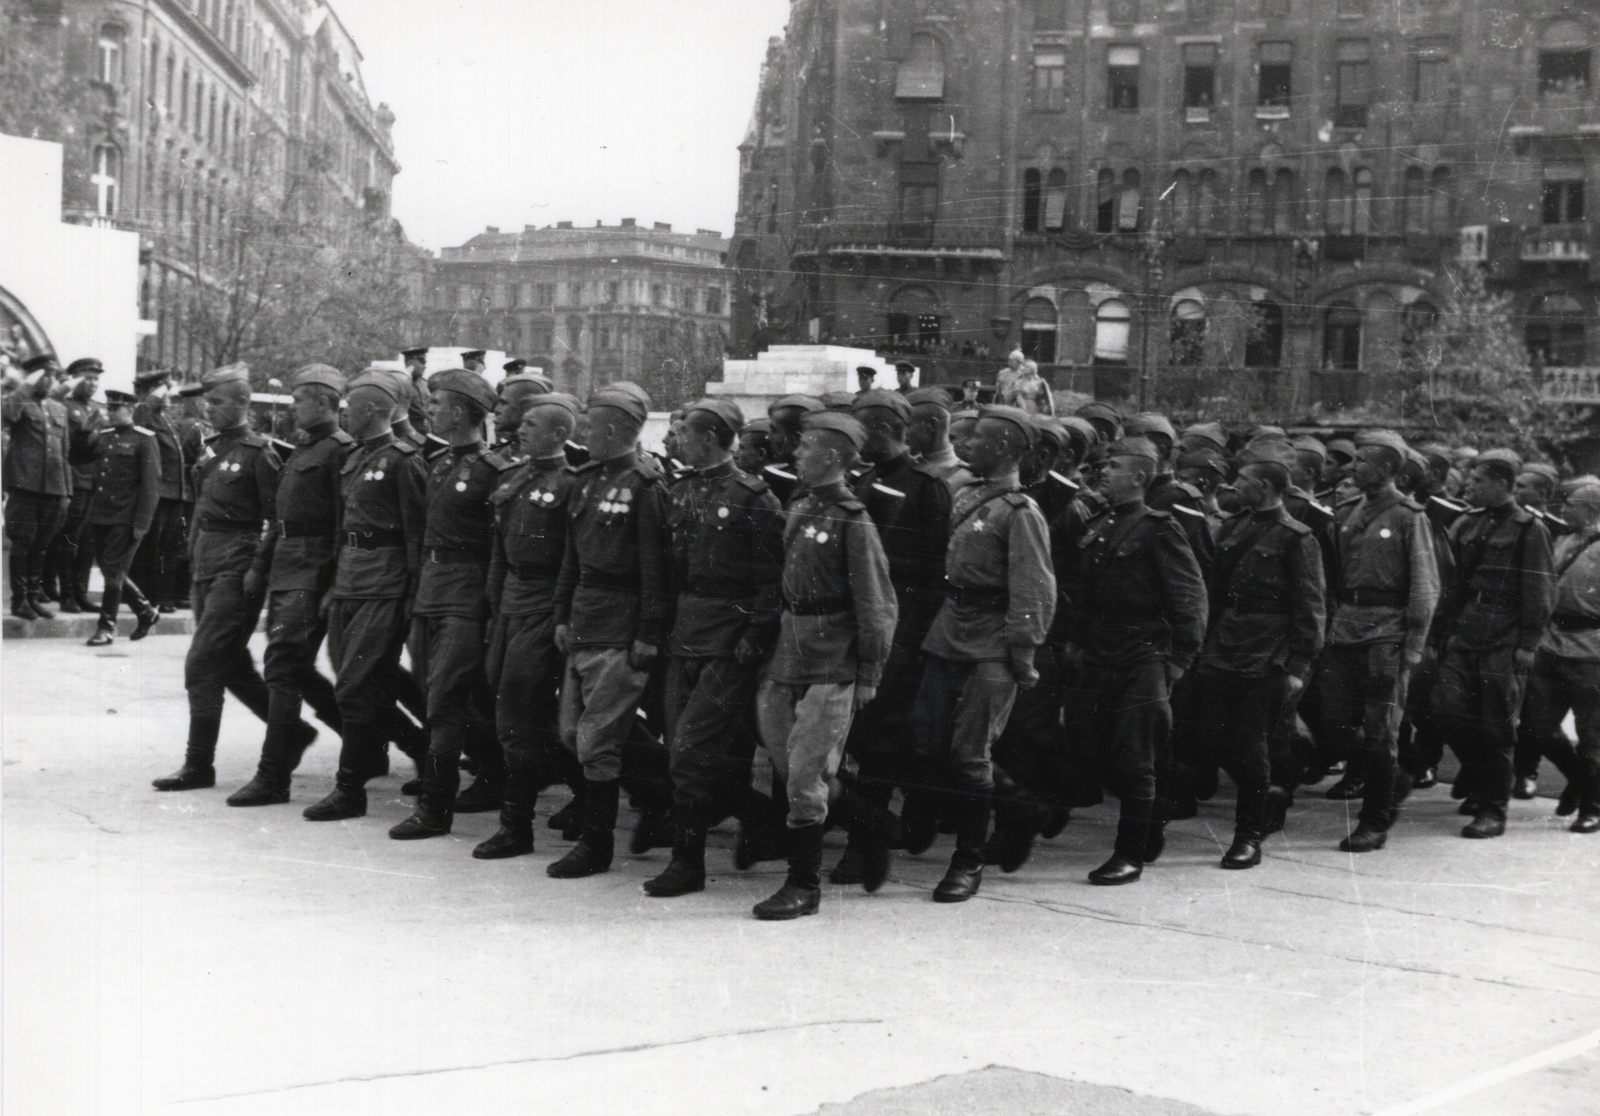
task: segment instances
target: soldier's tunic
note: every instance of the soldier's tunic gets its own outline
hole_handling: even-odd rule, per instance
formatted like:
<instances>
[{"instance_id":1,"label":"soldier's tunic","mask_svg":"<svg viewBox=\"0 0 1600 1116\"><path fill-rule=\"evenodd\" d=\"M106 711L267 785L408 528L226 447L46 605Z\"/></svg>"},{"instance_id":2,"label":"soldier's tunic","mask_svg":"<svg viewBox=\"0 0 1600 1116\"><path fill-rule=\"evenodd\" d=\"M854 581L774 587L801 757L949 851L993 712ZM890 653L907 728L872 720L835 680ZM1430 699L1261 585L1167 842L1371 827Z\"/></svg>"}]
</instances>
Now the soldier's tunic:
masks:
<instances>
[{"instance_id":1,"label":"soldier's tunic","mask_svg":"<svg viewBox=\"0 0 1600 1116\"><path fill-rule=\"evenodd\" d=\"M341 469L355 439L332 423L301 432L280 473L275 516L256 566L268 577L267 640L263 666L271 698L271 721L277 725L298 722L303 698L323 722L338 731L340 716L333 685L316 670L316 659L328 629L321 610L322 599L332 585L337 563L337 515Z\"/></svg>"},{"instance_id":2,"label":"soldier's tunic","mask_svg":"<svg viewBox=\"0 0 1600 1116\"><path fill-rule=\"evenodd\" d=\"M1338 508L1338 587L1317 682L1324 729L1333 744L1349 755L1353 775L1365 782L1365 797L1359 820L1373 830L1388 830L1396 794L1406 788L1397 784L1397 731L1405 699L1408 656L1421 654L1439 596L1438 567L1433 551L1431 529L1419 505L1394 490L1356 498Z\"/></svg>"},{"instance_id":3,"label":"soldier's tunic","mask_svg":"<svg viewBox=\"0 0 1600 1116\"><path fill-rule=\"evenodd\" d=\"M1557 539L1554 554L1555 599L1550 628L1540 643L1528 680L1523 710L1523 734L1559 767L1576 789L1578 808L1583 815L1600 814L1600 525ZM1575 751L1561 725L1568 711L1573 713L1578 741Z\"/></svg>"},{"instance_id":4,"label":"soldier's tunic","mask_svg":"<svg viewBox=\"0 0 1600 1116\"><path fill-rule=\"evenodd\" d=\"M678 593L664 701L675 812L681 824L700 827L716 824L730 813L745 815L757 737L755 698L762 666L778 635L784 518L777 499L763 480L740 471L730 460L687 474L670 489L669 522L674 581ZM742 641L757 656L741 663L735 656Z\"/></svg>"},{"instance_id":5,"label":"soldier's tunic","mask_svg":"<svg viewBox=\"0 0 1600 1116\"><path fill-rule=\"evenodd\" d=\"M429 770L422 793L424 803L446 811L452 809L459 784L458 760L463 749L483 739L494 740L492 698L485 672L486 629L489 615L488 578L494 527L491 495L512 465L478 444L451 447L432 461L426 488L426 523L420 573L412 610L413 635L426 668L427 716L431 733ZM497 746L481 750L476 759L497 773L502 757Z\"/></svg>"},{"instance_id":6,"label":"soldier's tunic","mask_svg":"<svg viewBox=\"0 0 1600 1116\"><path fill-rule=\"evenodd\" d=\"M191 602L197 626L184 665L191 717L220 720L225 688L265 721L268 715L267 689L247 648L265 602L262 597L245 597L242 580L263 552L266 522L276 518L276 495L281 462L267 438L243 426L207 438L205 455L197 467L199 491L189 549L193 576Z\"/></svg>"},{"instance_id":7,"label":"soldier's tunic","mask_svg":"<svg viewBox=\"0 0 1600 1116\"><path fill-rule=\"evenodd\" d=\"M52 548L48 566L60 587L60 600L66 602L86 591L89 574L94 560L88 513L93 494L97 459L93 444L94 436L103 423L104 414L98 403L69 397L61 401L68 415L68 462L72 479L72 490L67 519Z\"/></svg>"},{"instance_id":8,"label":"soldier's tunic","mask_svg":"<svg viewBox=\"0 0 1600 1116\"><path fill-rule=\"evenodd\" d=\"M564 745L577 756L590 782L613 782L621 775L622 753L651 672L634 668L629 658L634 642L662 648L671 604L666 497L660 470L653 461L634 451L609 461L590 463L579 470L570 500L568 539L556 595L556 624L569 626L569 652L562 692L560 722Z\"/></svg>"},{"instance_id":9,"label":"soldier's tunic","mask_svg":"<svg viewBox=\"0 0 1600 1116\"><path fill-rule=\"evenodd\" d=\"M137 615L147 615L153 606L127 575L141 538L150 528L159 497L159 452L153 432L133 425L105 430L91 439L88 449L95 459L93 485L87 513L88 533L85 542L99 563L105 583L99 614L99 627L114 631L121 598L126 594Z\"/></svg>"},{"instance_id":10,"label":"soldier's tunic","mask_svg":"<svg viewBox=\"0 0 1600 1116\"><path fill-rule=\"evenodd\" d=\"M59 401L34 397L31 388L21 387L8 394L0 405L0 416L9 439L4 461L3 484L8 499L5 514L6 533L12 544L11 573L14 595L20 586L26 594L26 583L43 577L46 556L51 544L66 523L72 490L72 477L68 461L69 435L67 411Z\"/></svg>"},{"instance_id":11,"label":"soldier's tunic","mask_svg":"<svg viewBox=\"0 0 1600 1116\"><path fill-rule=\"evenodd\" d=\"M1160 474L1151 481L1146 497L1146 505L1152 509L1171 512L1187 539L1203 574L1208 576L1215 549L1203 497L1198 490L1178 480L1171 474Z\"/></svg>"},{"instance_id":12,"label":"soldier's tunic","mask_svg":"<svg viewBox=\"0 0 1600 1116\"><path fill-rule=\"evenodd\" d=\"M192 532L192 525L186 522L186 506L195 503L197 477L192 477L191 468L196 459L185 452L183 434L169 416L170 405L160 406L147 402L135 406L134 423L153 431L158 441L161 461L161 490L155 518L138 552L132 574L158 606L176 605L179 597L179 566L184 561L188 535Z\"/></svg>"},{"instance_id":13,"label":"soldier's tunic","mask_svg":"<svg viewBox=\"0 0 1600 1116\"><path fill-rule=\"evenodd\" d=\"M1513 502L1497 509L1476 509L1461 517L1450 531L1457 562L1455 579L1434 620L1444 640L1432 710L1440 729L1463 762L1457 785L1478 801L1481 812L1504 818L1514 779L1512 762L1527 670L1516 663L1515 652L1534 652L1546 635L1556 593L1549 533L1543 522Z\"/></svg>"},{"instance_id":14,"label":"soldier's tunic","mask_svg":"<svg viewBox=\"0 0 1600 1116\"><path fill-rule=\"evenodd\" d=\"M394 709L400 655L407 633L410 599L420 580L426 516L426 469L415 447L387 433L354 446L341 462L335 536L337 550L329 611L328 644L336 676L335 695L344 729L338 776L352 790L382 769L382 724L401 715Z\"/></svg>"},{"instance_id":15,"label":"soldier's tunic","mask_svg":"<svg viewBox=\"0 0 1600 1116\"><path fill-rule=\"evenodd\" d=\"M1412 669L1408 680L1404 716L1399 734L1399 762L1413 778L1441 763L1445 742L1432 716L1432 698L1439 676L1439 663L1443 650L1442 627L1436 622L1431 628L1422 662ZM1453 583L1455 560L1449 529L1468 510L1465 505L1437 494L1428 496L1418 493L1414 498L1421 503L1431 527L1434 556L1438 567L1442 601Z\"/></svg>"},{"instance_id":16,"label":"soldier's tunic","mask_svg":"<svg viewBox=\"0 0 1600 1116\"><path fill-rule=\"evenodd\" d=\"M856 685L879 686L890 653L898 611L884 548L865 507L843 483L805 492L787 512L784 529L783 608L777 647L757 700L760 733L778 779L787 785L789 828L819 825L826 819L830 781L837 772L852 717Z\"/></svg>"},{"instance_id":17,"label":"soldier's tunic","mask_svg":"<svg viewBox=\"0 0 1600 1116\"><path fill-rule=\"evenodd\" d=\"M944 480L953 492L973 482L976 478L966 465L956 454L953 448L948 445L935 453L923 455L919 463L931 469Z\"/></svg>"}]
</instances>

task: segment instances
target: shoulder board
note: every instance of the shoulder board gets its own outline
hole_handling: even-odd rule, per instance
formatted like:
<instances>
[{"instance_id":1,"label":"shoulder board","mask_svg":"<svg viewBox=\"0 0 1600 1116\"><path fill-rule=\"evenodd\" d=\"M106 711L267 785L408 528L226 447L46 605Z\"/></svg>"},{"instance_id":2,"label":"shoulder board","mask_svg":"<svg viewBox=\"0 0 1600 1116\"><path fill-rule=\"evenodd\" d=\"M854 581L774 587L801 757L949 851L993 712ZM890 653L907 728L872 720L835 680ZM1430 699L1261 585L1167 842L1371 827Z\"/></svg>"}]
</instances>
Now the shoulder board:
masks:
<instances>
[{"instance_id":1,"label":"shoulder board","mask_svg":"<svg viewBox=\"0 0 1600 1116\"><path fill-rule=\"evenodd\" d=\"M1032 497L1024 492L1016 491L1004 493L1002 497L1011 507L1024 508L1031 506L1037 506Z\"/></svg>"},{"instance_id":2,"label":"shoulder board","mask_svg":"<svg viewBox=\"0 0 1600 1116\"><path fill-rule=\"evenodd\" d=\"M937 467L932 466L925 462L919 461L912 464L912 471L934 480L944 482L944 477L941 471Z\"/></svg>"},{"instance_id":3,"label":"shoulder board","mask_svg":"<svg viewBox=\"0 0 1600 1116\"><path fill-rule=\"evenodd\" d=\"M346 431L342 429L336 429L331 436L333 440L343 445L351 445L355 444L355 439Z\"/></svg>"},{"instance_id":4,"label":"shoulder board","mask_svg":"<svg viewBox=\"0 0 1600 1116\"><path fill-rule=\"evenodd\" d=\"M576 473L580 475L582 474L596 471L600 469L602 463L598 461L592 460L576 467Z\"/></svg>"},{"instance_id":5,"label":"shoulder board","mask_svg":"<svg viewBox=\"0 0 1600 1116\"><path fill-rule=\"evenodd\" d=\"M251 431L240 439L241 444L257 448L265 448L276 445L284 445L289 449L294 448L265 435Z\"/></svg>"},{"instance_id":6,"label":"shoulder board","mask_svg":"<svg viewBox=\"0 0 1600 1116\"><path fill-rule=\"evenodd\" d=\"M480 458L500 472L504 472L516 467L516 462L510 461L491 450L485 450Z\"/></svg>"},{"instance_id":7,"label":"shoulder board","mask_svg":"<svg viewBox=\"0 0 1600 1116\"><path fill-rule=\"evenodd\" d=\"M1312 534L1312 527L1286 514L1280 518L1280 525L1286 528L1295 535L1303 536Z\"/></svg>"},{"instance_id":8,"label":"shoulder board","mask_svg":"<svg viewBox=\"0 0 1600 1116\"><path fill-rule=\"evenodd\" d=\"M450 442L431 433L425 437L422 447L426 449L447 450L450 448Z\"/></svg>"},{"instance_id":9,"label":"shoulder board","mask_svg":"<svg viewBox=\"0 0 1600 1116\"><path fill-rule=\"evenodd\" d=\"M1206 515L1202 512L1182 504L1174 504L1171 510L1181 512L1187 515L1203 519ZM1160 515L1165 513L1156 513Z\"/></svg>"},{"instance_id":10,"label":"shoulder board","mask_svg":"<svg viewBox=\"0 0 1600 1116\"><path fill-rule=\"evenodd\" d=\"M1439 495L1430 496L1430 502L1437 504L1449 511L1457 513L1463 513L1468 510L1467 505Z\"/></svg>"},{"instance_id":11,"label":"shoulder board","mask_svg":"<svg viewBox=\"0 0 1600 1116\"><path fill-rule=\"evenodd\" d=\"M1147 507L1145 510L1146 517L1159 520L1173 520L1174 518L1170 511L1156 509Z\"/></svg>"},{"instance_id":12,"label":"shoulder board","mask_svg":"<svg viewBox=\"0 0 1600 1116\"><path fill-rule=\"evenodd\" d=\"M797 481L797 476L773 466L770 465L763 468L763 472L770 473L782 480L789 481Z\"/></svg>"},{"instance_id":13,"label":"shoulder board","mask_svg":"<svg viewBox=\"0 0 1600 1116\"><path fill-rule=\"evenodd\" d=\"M1488 509L1481 507L1474 507L1466 510L1464 514L1470 516L1483 515Z\"/></svg>"},{"instance_id":14,"label":"shoulder board","mask_svg":"<svg viewBox=\"0 0 1600 1116\"><path fill-rule=\"evenodd\" d=\"M153 437L155 436L155 432L144 427L136 425L130 428L139 434Z\"/></svg>"},{"instance_id":15,"label":"shoulder board","mask_svg":"<svg viewBox=\"0 0 1600 1116\"><path fill-rule=\"evenodd\" d=\"M1053 470L1049 470L1048 476L1063 485L1074 491L1079 491L1082 486Z\"/></svg>"},{"instance_id":16,"label":"shoulder board","mask_svg":"<svg viewBox=\"0 0 1600 1116\"><path fill-rule=\"evenodd\" d=\"M1536 510L1519 506L1511 517L1513 522L1525 523L1532 519L1536 519L1548 526L1555 522L1554 518L1541 510Z\"/></svg>"},{"instance_id":17,"label":"shoulder board","mask_svg":"<svg viewBox=\"0 0 1600 1116\"><path fill-rule=\"evenodd\" d=\"M286 456L294 451L296 447L291 444L276 438L268 438L267 443L273 448L279 450L282 455ZM251 444L247 439L244 444Z\"/></svg>"},{"instance_id":18,"label":"shoulder board","mask_svg":"<svg viewBox=\"0 0 1600 1116\"><path fill-rule=\"evenodd\" d=\"M770 491L770 486L761 478L740 472L734 475L737 483L749 490L758 494Z\"/></svg>"},{"instance_id":19,"label":"shoulder board","mask_svg":"<svg viewBox=\"0 0 1600 1116\"><path fill-rule=\"evenodd\" d=\"M906 494L902 491L877 482L873 482L872 488L893 497L904 498Z\"/></svg>"},{"instance_id":20,"label":"shoulder board","mask_svg":"<svg viewBox=\"0 0 1600 1116\"><path fill-rule=\"evenodd\" d=\"M1306 502L1308 507L1322 514L1331 516L1333 514L1332 509L1314 499L1308 498Z\"/></svg>"},{"instance_id":21,"label":"shoulder board","mask_svg":"<svg viewBox=\"0 0 1600 1116\"><path fill-rule=\"evenodd\" d=\"M859 500L853 497L849 497L835 502L830 506L835 506L847 511L857 513L866 513L866 506Z\"/></svg>"},{"instance_id":22,"label":"shoulder board","mask_svg":"<svg viewBox=\"0 0 1600 1116\"><path fill-rule=\"evenodd\" d=\"M414 444L404 440L397 440L390 446L385 448L393 449L403 455L409 455L417 453L418 449Z\"/></svg>"},{"instance_id":23,"label":"shoulder board","mask_svg":"<svg viewBox=\"0 0 1600 1116\"><path fill-rule=\"evenodd\" d=\"M1414 511L1419 512L1424 511L1423 507L1410 497L1403 494L1399 504L1409 508Z\"/></svg>"},{"instance_id":24,"label":"shoulder board","mask_svg":"<svg viewBox=\"0 0 1600 1116\"><path fill-rule=\"evenodd\" d=\"M1363 498L1361 495L1355 495L1337 503L1336 507L1343 508L1352 506Z\"/></svg>"}]
</instances>

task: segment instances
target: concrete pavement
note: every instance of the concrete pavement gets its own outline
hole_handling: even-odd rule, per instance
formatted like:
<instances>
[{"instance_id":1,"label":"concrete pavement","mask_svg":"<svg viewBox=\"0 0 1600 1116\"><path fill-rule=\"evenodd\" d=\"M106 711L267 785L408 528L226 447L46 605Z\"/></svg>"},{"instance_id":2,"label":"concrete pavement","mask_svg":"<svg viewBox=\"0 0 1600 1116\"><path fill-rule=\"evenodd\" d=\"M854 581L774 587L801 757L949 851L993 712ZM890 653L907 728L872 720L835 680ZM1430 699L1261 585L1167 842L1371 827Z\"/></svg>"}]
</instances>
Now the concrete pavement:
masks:
<instances>
[{"instance_id":1,"label":"concrete pavement","mask_svg":"<svg viewBox=\"0 0 1600 1116\"><path fill-rule=\"evenodd\" d=\"M408 812L397 774L375 784L368 819L314 826L298 813L329 788L336 749L327 738L307 753L290 806L236 811L222 800L251 774L261 726L230 700L215 790L162 796L148 782L178 765L183 744L182 637L156 635L99 651L59 640L4 643L5 1100L10 1113L232 1116L261 1113L731 1113L878 1116L943 1113L1343 1114L1417 1112L1562 1116L1592 1111L1600 1077L1594 1044L1501 1082L1494 1072L1600 1030L1600 837L1571 836L1547 799L1515 804L1505 839L1468 843L1444 787L1417 795L1386 851L1357 858L1335 851L1353 810L1309 795L1257 870L1231 874L1215 867L1232 827L1228 792L1173 827L1167 855L1131 888L1092 889L1082 877L1108 853L1114 822L1110 808L1083 811L1016 876L990 871L979 900L949 908L928 902L950 850L947 837L923 857L898 856L891 881L877 896L827 886L821 915L786 925L754 922L747 909L778 886L781 865L734 873L728 832L713 834L708 891L678 900L647 900L638 888L667 858L620 855L611 873L586 881L550 881L542 869L569 846L541 825L535 856L481 864L468 853L494 826L493 815L463 816L448 839L397 844L384 831ZM1442 1089L1488 1074L1466 1097L1440 1100Z\"/></svg>"}]
</instances>

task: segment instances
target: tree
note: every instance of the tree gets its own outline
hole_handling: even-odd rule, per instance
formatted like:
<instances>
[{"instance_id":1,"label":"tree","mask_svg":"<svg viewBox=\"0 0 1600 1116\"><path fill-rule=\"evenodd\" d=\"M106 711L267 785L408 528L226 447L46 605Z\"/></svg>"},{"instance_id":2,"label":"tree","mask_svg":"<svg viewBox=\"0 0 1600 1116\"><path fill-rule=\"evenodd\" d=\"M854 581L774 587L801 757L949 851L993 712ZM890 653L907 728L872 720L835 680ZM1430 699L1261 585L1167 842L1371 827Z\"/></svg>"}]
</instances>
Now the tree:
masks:
<instances>
[{"instance_id":1,"label":"tree","mask_svg":"<svg viewBox=\"0 0 1600 1116\"><path fill-rule=\"evenodd\" d=\"M59 11L24 0L0 0L0 133L63 143L71 136L77 116L92 105L93 92L85 82L71 80L66 71Z\"/></svg>"}]
</instances>

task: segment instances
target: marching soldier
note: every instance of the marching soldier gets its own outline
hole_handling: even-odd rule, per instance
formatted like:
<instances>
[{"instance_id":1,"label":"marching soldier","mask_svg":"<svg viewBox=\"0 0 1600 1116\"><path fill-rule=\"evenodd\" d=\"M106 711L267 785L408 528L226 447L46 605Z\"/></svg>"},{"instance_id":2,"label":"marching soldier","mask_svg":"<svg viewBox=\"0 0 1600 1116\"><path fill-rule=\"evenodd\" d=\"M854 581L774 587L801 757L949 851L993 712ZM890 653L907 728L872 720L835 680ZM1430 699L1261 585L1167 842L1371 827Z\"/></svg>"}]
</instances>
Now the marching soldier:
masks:
<instances>
[{"instance_id":1,"label":"marching soldier","mask_svg":"<svg viewBox=\"0 0 1600 1116\"><path fill-rule=\"evenodd\" d=\"M1169 420L1163 415L1143 413L1129 418L1124 425L1124 436L1129 437L1143 437L1155 446L1160 456L1157 475L1152 481L1145 499L1146 505L1155 510L1175 512L1174 519L1184 531L1203 573L1208 573L1214 550L1202 494L1193 488L1178 481L1174 475L1176 433Z\"/></svg>"},{"instance_id":2,"label":"marching soldier","mask_svg":"<svg viewBox=\"0 0 1600 1116\"><path fill-rule=\"evenodd\" d=\"M73 614L95 611L87 598L89 577L94 561L88 521L88 511L93 495L97 459L90 441L104 423L105 413L94 399L103 365L94 358L83 358L72 362L65 371L71 387L62 403L67 410L69 439L68 460L72 475L72 494L67 521L52 549L48 580L55 585L63 614Z\"/></svg>"},{"instance_id":3,"label":"marching soldier","mask_svg":"<svg viewBox=\"0 0 1600 1116\"><path fill-rule=\"evenodd\" d=\"M197 499L190 468L197 460L185 447L185 433L172 417L170 373L154 369L135 376L135 387L141 398L134 414L136 424L155 431L161 455L161 494L154 521L139 550L133 570L134 577L162 612L174 611L179 598L180 566L184 563L191 517L185 509Z\"/></svg>"},{"instance_id":4,"label":"marching soldier","mask_svg":"<svg viewBox=\"0 0 1600 1116\"><path fill-rule=\"evenodd\" d=\"M555 591L567 545L568 502L576 477L563 452L581 410L577 399L565 394L535 393L520 401L519 456L525 463L506 475L492 496L495 530L489 573L489 596L494 605L487 662L489 680L496 692L495 719L506 770L506 784L497 832L473 850L474 858L499 859L533 852L532 826L538 792L550 781L545 773L560 750L557 686L565 665L555 641Z\"/></svg>"},{"instance_id":5,"label":"marching soldier","mask_svg":"<svg viewBox=\"0 0 1600 1116\"><path fill-rule=\"evenodd\" d=\"M786 508L797 494L799 485L795 474L792 470L796 451L802 435L802 421L805 415L824 410L822 401L814 397L796 394L782 397L768 407L768 416L771 423L769 446L774 462L763 470L762 476Z\"/></svg>"},{"instance_id":6,"label":"marching soldier","mask_svg":"<svg viewBox=\"0 0 1600 1116\"><path fill-rule=\"evenodd\" d=\"M905 395L912 408L912 420L907 428L906 441L908 448L920 463L934 470L953 491L972 481L974 477L957 455L951 443L951 433L953 402L948 392L938 387L917 388Z\"/></svg>"},{"instance_id":7,"label":"marching soldier","mask_svg":"<svg viewBox=\"0 0 1600 1116\"><path fill-rule=\"evenodd\" d=\"M341 732L342 723L334 686L317 670L316 661L328 629L323 601L333 583L337 566L337 522L341 470L356 440L339 427L339 408L347 384L342 374L328 365L312 364L297 370L291 381L296 442L279 476L275 518L268 528L265 543L245 581L245 595L267 594L267 642L263 666L269 693L269 714L258 769L253 779L226 800L231 807L250 807L288 802L291 776L310 740L300 732L302 705L308 702L324 725Z\"/></svg>"},{"instance_id":8,"label":"marching soldier","mask_svg":"<svg viewBox=\"0 0 1600 1116\"><path fill-rule=\"evenodd\" d=\"M461 751L472 744L474 730L493 723L485 666L485 635L489 617L488 576L493 529L491 496L513 465L483 446L483 426L497 399L482 375L466 370L448 370L432 376L434 433L450 442L450 449L432 462L427 478L427 506L421 570L412 606L413 637L421 650L427 696L427 717L431 738L418 803L411 816L388 831L395 840L425 839L449 834L457 808ZM503 766L498 750L476 756L480 766L468 805L475 810L497 808L503 792Z\"/></svg>"},{"instance_id":9,"label":"marching soldier","mask_svg":"<svg viewBox=\"0 0 1600 1116\"><path fill-rule=\"evenodd\" d=\"M1555 594L1550 538L1544 524L1516 502L1513 492L1522 461L1511 449L1493 449L1480 454L1470 468L1466 496L1473 510L1460 518L1450 532L1457 563L1454 578L1436 619L1444 639L1432 709L1439 728L1463 762L1456 786L1467 794L1461 811L1475 817L1461 832L1467 838L1492 838L1504 834L1507 806L1514 786L1513 758L1525 682L1550 620Z\"/></svg>"},{"instance_id":10,"label":"marching soldier","mask_svg":"<svg viewBox=\"0 0 1600 1116\"><path fill-rule=\"evenodd\" d=\"M86 517L88 528L83 544L99 563L105 583L96 630L88 641L88 646L106 646L113 642L121 598L126 594L138 620L130 639L142 640L159 619L159 612L127 575L141 538L150 529L159 497L160 471L158 446L153 432L133 424L134 393L109 388L105 393L108 428L91 437L88 450L95 458L93 489Z\"/></svg>"},{"instance_id":11,"label":"marching soldier","mask_svg":"<svg viewBox=\"0 0 1600 1116\"><path fill-rule=\"evenodd\" d=\"M42 595L42 581L48 549L67 521L72 489L72 476L69 464L69 430L67 409L49 395L60 367L53 355L43 354L22 363L26 377L22 386L5 396L0 412L9 441L4 460L5 517L7 537L11 540L12 614L25 620L54 618Z\"/></svg>"},{"instance_id":12,"label":"marching soldier","mask_svg":"<svg viewBox=\"0 0 1600 1116\"><path fill-rule=\"evenodd\" d=\"M867 432L855 416L817 410L805 416L795 460L802 493L788 510L784 532L783 611L776 651L757 698L760 734L774 766L774 799L787 802L788 873L781 889L752 909L758 920L788 920L818 912L822 842L828 806L852 717L873 700L890 652L898 612L884 549L865 507L844 483L867 440Z\"/></svg>"},{"instance_id":13,"label":"marching soldier","mask_svg":"<svg viewBox=\"0 0 1600 1116\"><path fill-rule=\"evenodd\" d=\"M666 733L670 742L675 835L671 862L663 873L644 884L646 895L669 897L703 890L706 829L731 813L747 819L752 809L751 766L758 740L754 712L761 667L776 640L779 623L779 583L783 562L781 508L765 482L734 467L730 450L743 424L743 414L733 402L707 398L689 407L679 428L678 455L691 470L671 487L669 518L674 579L678 593L665 690Z\"/></svg>"},{"instance_id":14,"label":"marching soldier","mask_svg":"<svg viewBox=\"0 0 1600 1116\"><path fill-rule=\"evenodd\" d=\"M1359 435L1351 477L1362 494L1338 507L1338 586L1317 680L1324 731L1347 758L1350 775L1363 785L1363 802L1357 827L1340 844L1341 851L1366 852L1383 848L1398 808L1409 790L1409 778L1397 765L1397 734L1410 671L1420 663L1439 593L1438 571L1428 522L1420 505L1400 493L1394 482L1406 460L1406 444L1396 433L1380 430Z\"/></svg>"},{"instance_id":15,"label":"marching soldier","mask_svg":"<svg viewBox=\"0 0 1600 1116\"><path fill-rule=\"evenodd\" d=\"M523 371L527 363L519 358L505 363L506 376L497 386L498 401L494 414L496 435L499 440L492 449L502 457L520 462L520 427L522 418L536 397L549 393L554 389L549 380L539 374Z\"/></svg>"},{"instance_id":16,"label":"marching soldier","mask_svg":"<svg viewBox=\"0 0 1600 1116\"><path fill-rule=\"evenodd\" d=\"M1173 514L1146 506L1143 495L1157 475L1160 451L1146 438L1130 437L1110 444L1099 490L1110 510L1083 523L1063 544L1076 550L1079 582L1063 654L1078 670L1065 704L1065 729L1080 751L1076 764L1093 784L1082 789L1086 798L1097 802L1098 787L1109 782L1122 798L1113 856L1088 875L1092 884L1119 885L1139 880L1143 865L1158 858L1164 846L1164 818L1154 816L1159 762L1171 724L1170 693L1198 653L1206 630L1207 596L1199 564Z\"/></svg>"},{"instance_id":17,"label":"marching soldier","mask_svg":"<svg viewBox=\"0 0 1600 1116\"><path fill-rule=\"evenodd\" d=\"M265 723L269 715L269 692L247 648L264 604L265 579L248 576L265 553L264 525L275 518L280 461L267 436L252 432L249 425L250 384L247 367L237 363L206 373L196 390L203 391L208 422L219 432L206 440L206 454L198 467L200 489L190 547L193 576L192 606L197 624L184 665L190 720L184 763L173 775L153 780L157 791L181 791L215 786L214 756L222 718L225 691L231 692ZM295 742L309 741L315 731L302 721L296 724Z\"/></svg>"},{"instance_id":18,"label":"marching soldier","mask_svg":"<svg viewBox=\"0 0 1600 1116\"><path fill-rule=\"evenodd\" d=\"M303 812L308 821L330 821L364 816L367 810L366 781L385 771L385 719L404 720L395 708L400 656L410 622L411 602L420 581L426 514L426 468L415 446L394 436L391 423L406 416L411 387L402 375L370 370L350 384L347 424L355 444L339 466L335 572L325 599L330 657L334 665L342 738L334 790Z\"/></svg>"},{"instance_id":19,"label":"marching soldier","mask_svg":"<svg viewBox=\"0 0 1600 1116\"><path fill-rule=\"evenodd\" d=\"M636 448L641 427L648 416L649 396L632 384L614 384L590 396L588 447L595 460L580 470L569 505L568 542L556 593L556 646L567 658L561 698L562 741L584 766L586 793L581 833L574 848L546 869L553 878L581 878L608 870L613 856L623 752L666 632L671 601L666 498L659 466Z\"/></svg>"}]
</instances>

